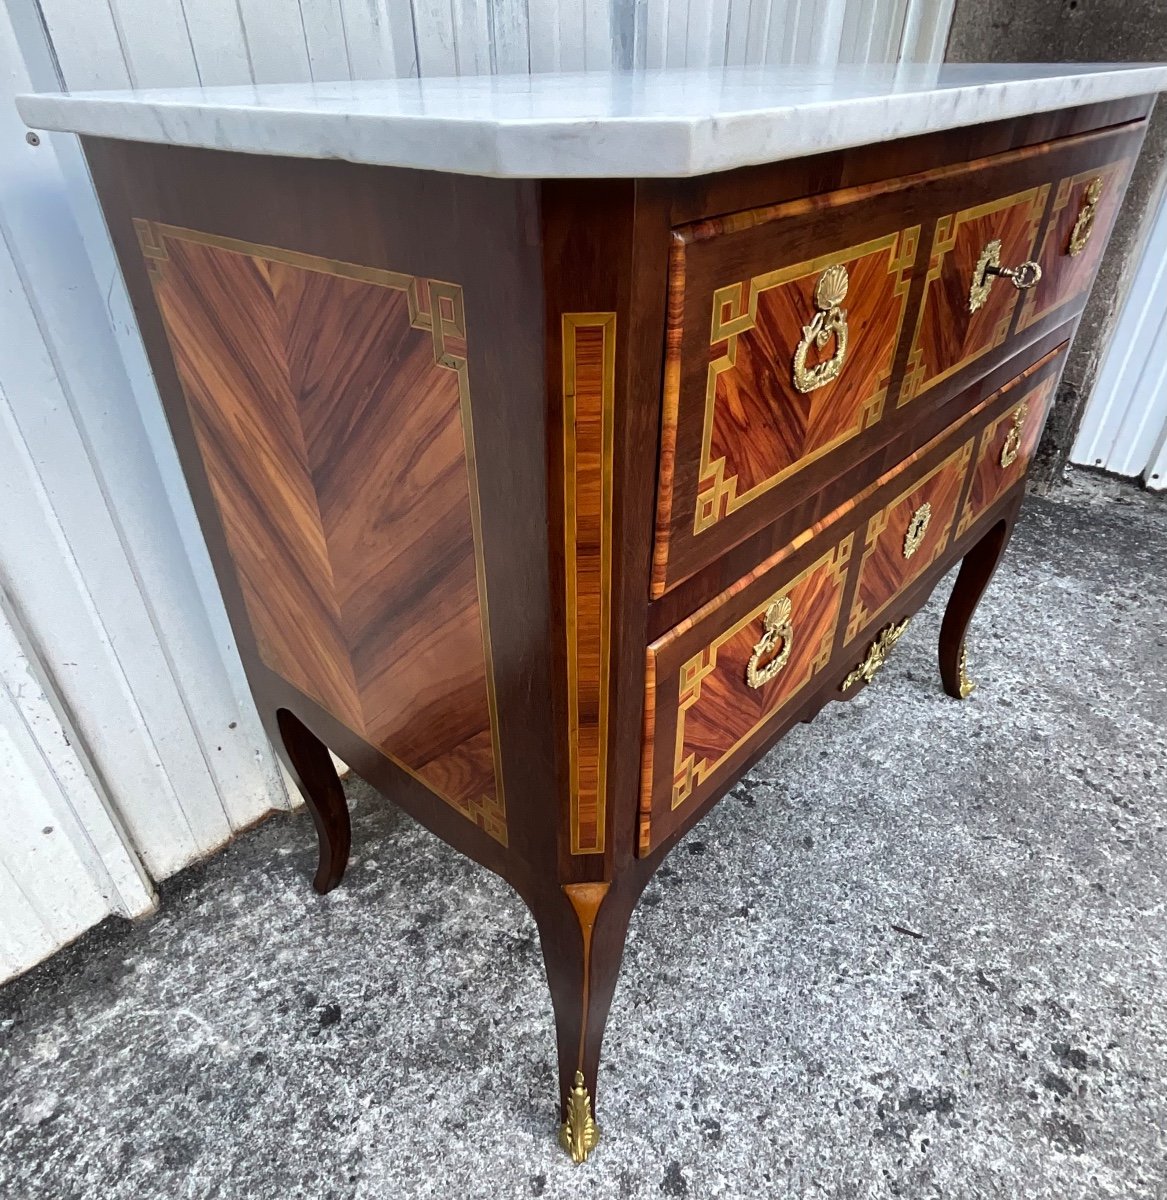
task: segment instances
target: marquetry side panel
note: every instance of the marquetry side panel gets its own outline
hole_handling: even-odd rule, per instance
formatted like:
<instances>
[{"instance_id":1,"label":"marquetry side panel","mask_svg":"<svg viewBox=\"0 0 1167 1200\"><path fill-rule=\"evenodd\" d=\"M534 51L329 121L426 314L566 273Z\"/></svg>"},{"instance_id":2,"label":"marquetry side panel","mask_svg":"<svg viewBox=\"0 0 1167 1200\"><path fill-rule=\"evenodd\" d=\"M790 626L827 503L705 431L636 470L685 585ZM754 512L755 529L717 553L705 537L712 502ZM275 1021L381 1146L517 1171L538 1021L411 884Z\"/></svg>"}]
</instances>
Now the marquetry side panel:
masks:
<instances>
[{"instance_id":1,"label":"marquetry side panel","mask_svg":"<svg viewBox=\"0 0 1167 1200\"><path fill-rule=\"evenodd\" d=\"M1062 306L1083 298L1091 286L1118 211L1133 162L1131 156L1062 179L1057 185L1037 260L1042 269L1042 278L1023 297L1017 323L1017 330L1023 330ZM1099 189L1097 203L1090 208L1094 215L1085 244L1076 255L1071 252L1071 241L1080 216L1089 203L1088 191L1093 184Z\"/></svg>"},{"instance_id":2,"label":"marquetry side panel","mask_svg":"<svg viewBox=\"0 0 1167 1200\"><path fill-rule=\"evenodd\" d=\"M507 834L478 512L462 294L457 286L141 221L137 230L262 661L500 842Z\"/></svg>"},{"instance_id":3,"label":"marquetry side panel","mask_svg":"<svg viewBox=\"0 0 1167 1200\"><path fill-rule=\"evenodd\" d=\"M968 492L957 529L957 537L969 529L995 501L1024 477L1039 440L1058 377L1054 374L1022 396L981 433Z\"/></svg>"},{"instance_id":4,"label":"marquetry side panel","mask_svg":"<svg viewBox=\"0 0 1167 1200\"><path fill-rule=\"evenodd\" d=\"M906 304L920 228L913 228L720 287L712 293L709 360L694 531L697 535L879 420L883 409ZM819 309L815 302L815 287L827 267L842 265L848 274L846 293L841 303L847 327L846 353L837 378L807 393L797 390L792 372L796 353ZM837 334L820 346L811 339L808 367L829 359L839 350Z\"/></svg>"},{"instance_id":5,"label":"marquetry side panel","mask_svg":"<svg viewBox=\"0 0 1167 1200\"><path fill-rule=\"evenodd\" d=\"M1044 185L941 217L936 225L924 290L898 403L905 404L1002 344L1007 337L1020 294L1007 279L997 278L985 303L975 312L970 311L969 294L980 254L990 240L1001 240L1001 265L1014 266L1031 259L1050 186Z\"/></svg>"},{"instance_id":6,"label":"marquetry side panel","mask_svg":"<svg viewBox=\"0 0 1167 1200\"><path fill-rule=\"evenodd\" d=\"M926 572L948 546L975 441L972 437L930 472L918 478L868 519L855 594L847 624L845 642L849 642L882 614L890 603L913 581Z\"/></svg>"},{"instance_id":7,"label":"marquetry side panel","mask_svg":"<svg viewBox=\"0 0 1167 1200\"><path fill-rule=\"evenodd\" d=\"M601 853L605 846L606 791L610 672L614 401L616 313L567 313L562 316L565 574L565 623L567 635L568 731L570 805L570 847L573 854Z\"/></svg>"}]
</instances>

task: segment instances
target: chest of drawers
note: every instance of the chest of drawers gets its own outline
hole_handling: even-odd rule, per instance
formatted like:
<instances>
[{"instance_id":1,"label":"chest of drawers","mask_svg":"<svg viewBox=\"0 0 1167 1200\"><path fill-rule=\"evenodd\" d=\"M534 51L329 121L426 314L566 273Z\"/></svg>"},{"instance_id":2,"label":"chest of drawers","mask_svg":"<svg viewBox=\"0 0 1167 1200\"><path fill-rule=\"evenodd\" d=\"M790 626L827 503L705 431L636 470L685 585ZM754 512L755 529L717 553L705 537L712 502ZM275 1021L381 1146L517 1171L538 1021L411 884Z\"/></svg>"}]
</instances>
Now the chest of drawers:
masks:
<instances>
[{"instance_id":1,"label":"chest of drawers","mask_svg":"<svg viewBox=\"0 0 1167 1200\"><path fill-rule=\"evenodd\" d=\"M149 98L27 100L30 121L81 132L259 709L314 817L321 847L316 889L339 885L350 850L348 808L327 748L437 834L510 882L532 910L542 942L557 1026L562 1144L579 1162L598 1140L593 1108L602 1036L630 916L643 887L677 841L790 726L869 685L939 578L962 562L940 634L940 680L953 698L970 694L965 635L1007 542L1063 363L1142 139L1154 73L1132 73L1094 101L1083 88L933 132L926 113L899 138L833 145L826 127L799 155L714 152L673 172L653 160L651 131L639 133L646 166L612 170L595 121L566 169L471 161L428 171L395 125L375 152L352 124L349 154L281 144L279 104L250 110L274 144L231 134L231 105L203 92L180 118L133 124ZM219 123L200 135L200 110Z\"/></svg>"}]
</instances>

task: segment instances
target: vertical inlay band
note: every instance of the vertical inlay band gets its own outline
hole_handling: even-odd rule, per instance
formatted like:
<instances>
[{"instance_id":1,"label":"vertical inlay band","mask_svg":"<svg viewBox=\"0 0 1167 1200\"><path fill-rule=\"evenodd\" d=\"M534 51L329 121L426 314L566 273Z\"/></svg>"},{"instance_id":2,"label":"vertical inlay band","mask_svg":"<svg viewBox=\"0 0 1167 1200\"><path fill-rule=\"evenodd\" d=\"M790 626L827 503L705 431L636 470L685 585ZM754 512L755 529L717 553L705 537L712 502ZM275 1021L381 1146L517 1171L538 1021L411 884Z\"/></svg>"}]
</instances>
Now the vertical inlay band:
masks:
<instances>
[{"instance_id":1,"label":"vertical inlay band","mask_svg":"<svg viewBox=\"0 0 1167 1200\"><path fill-rule=\"evenodd\" d=\"M563 388L565 584L571 852L575 854L601 853L605 847L606 765L608 735L612 530L612 468L614 435L615 313L565 313L562 318Z\"/></svg>"}]
</instances>

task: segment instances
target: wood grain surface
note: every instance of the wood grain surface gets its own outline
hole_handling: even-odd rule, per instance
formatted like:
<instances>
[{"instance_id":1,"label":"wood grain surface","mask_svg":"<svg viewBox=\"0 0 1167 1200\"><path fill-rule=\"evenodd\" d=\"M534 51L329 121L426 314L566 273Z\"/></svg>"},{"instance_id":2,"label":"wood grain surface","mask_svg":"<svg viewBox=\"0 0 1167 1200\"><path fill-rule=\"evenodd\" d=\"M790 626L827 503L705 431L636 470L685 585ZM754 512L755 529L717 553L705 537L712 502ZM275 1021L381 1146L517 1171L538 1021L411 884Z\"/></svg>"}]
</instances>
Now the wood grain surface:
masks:
<instances>
[{"instance_id":1,"label":"wood grain surface","mask_svg":"<svg viewBox=\"0 0 1167 1200\"><path fill-rule=\"evenodd\" d=\"M668 775L646 780L641 796L639 852L646 855L684 815L681 810L686 803L705 794L731 756L779 714L829 662L836 637L853 537L846 534L838 544L794 575L784 563L753 573L687 623L648 648L649 678L657 687L666 683L666 662L675 663L679 646L688 645L695 630L700 644L667 679L675 716L675 741L671 755L664 745L654 745L659 729L646 734L645 776L659 773L667 763ZM747 682L747 665L764 629L763 615L779 596L790 600L792 627L789 659L776 676L756 689ZM661 767L653 770L654 757L661 756Z\"/></svg>"},{"instance_id":2,"label":"wood grain surface","mask_svg":"<svg viewBox=\"0 0 1167 1200\"><path fill-rule=\"evenodd\" d=\"M941 218L937 223L931 249L924 293L898 403L905 404L1006 341L1020 293L1007 279L997 277L985 302L976 312L970 311L969 292L982 250L992 239L1001 241L1000 260L1002 267L1015 267L1032 258L1049 191L1048 184L992 200Z\"/></svg>"},{"instance_id":3,"label":"wood grain surface","mask_svg":"<svg viewBox=\"0 0 1167 1200\"><path fill-rule=\"evenodd\" d=\"M139 234L262 660L498 840L506 843L505 803L496 757L484 589L479 578L473 456L464 409L469 399L461 293L452 286L140 221Z\"/></svg>"},{"instance_id":4,"label":"wood grain surface","mask_svg":"<svg viewBox=\"0 0 1167 1200\"><path fill-rule=\"evenodd\" d=\"M1084 170L1060 180L1050 202L1050 211L1036 259L1042 269L1042 277L1035 286L1024 294L1017 320L1017 330L1023 330L1060 308L1088 295L1120 206L1134 162L1134 155L1129 155L1116 161ZM1097 204L1093 227L1084 249L1076 256L1069 253L1070 238L1082 207L1086 190L1094 178L1102 180L1102 191Z\"/></svg>"},{"instance_id":5,"label":"wood grain surface","mask_svg":"<svg viewBox=\"0 0 1167 1200\"><path fill-rule=\"evenodd\" d=\"M867 523L855 594L848 618L845 641L849 643L882 616L891 602L912 581L927 571L947 547L971 459L975 439L969 438L928 474L910 480L897 495L874 514ZM909 557L905 552L906 536L914 517L924 505L930 506L930 519L918 548Z\"/></svg>"},{"instance_id":6,"label":"wood grain surface","mask_svg":"<svg viewBox=\"0 0 1167 1200\"><path fill-rule=\"evenodd\" d=\"M606 791L610 671L614 402L616 313L564 313L562 320L563 352L563 407L565 531L565 597L571 852L575 854L603 853L605 841Z\"/></svg>"},{"instance_id":7,"label":"wood grain surface","mask_svg":"<svg viewBox=\"0 0 1167 1200\"><path fill-rule=\"evenodd\" d=\"M1054 392L1057 376L1051 376L1029 390L1016 386L1007 391L1020 393L1013 404L984 430L979 440L972 475L958 525L958 537L971 527L996 500L1024 477L1044 426ZM1020 432L1016 458L1008 466L1002 466L1001 460L1006 441L1016 424Z\"/></svg>"},{"instance_id":8,"label":"wood grain surface","mask_svg":"<svg viewBox=\"0 0 1167 1200\"><path fill-rule=\"evenodd\" d=\"M1019 328L1020 294L1007 279L997 278L986 304L973 314L967 300L978 257L989 240L1002 241L1002 266L1015 266L1037 254L1052 193L1060 181L1130 157L1142 136L1141 123L1016 149L968 162L944 163L843 188L692 221L671 231L657 513L650 598L662 597L812 496L823 493L888 444L907 438L909 452L929 437L931 410L951 403L968 385L1078 315L1088 293L1075 284L1066 299ZM800 394L792 385L792 358L804 326L813 318L814 270L843 259L853 275L843 307L857 330L874 316L875 340L853 337L840 376L816 391ZM906 252L918 227L918 251L898 279L854 261L885 239L899 235ZM757 196L752 181L766 177L781 195L785 184L765 171L743 176L742 196ZM882 357L887 330L902 303L902 321L887 360ZM732 204L733 191L724 180L716 189L719 203ZM866 349L880 347L879 364L861 362ZM849 370L870 377L853 393ZM828 357L837 343L832 339L816 353ZM688 212L684 201L674 196L674 211ZM926 394L927 404L907 404Z\"/></svg>"},{"instance_id":9,"label":"wood grain surface","mask_svg":"<svg viewBox=\"0 0 1167 1200\"><path fill-rule=\"evenodd\" d=\"M697 534L875 422L881 416L905 307L919 229L914 228L720 288L713 293L707 391L694 529ZM808 393L794 386L792 366L797 348L818 310L814 298L816 284L828 266L844 266L850 282L842 303L849 335L843 365L836 379ZM811 345L809 365L834 355L838 339L833 337L823 349Z\"/></svg>"}]
</instances>

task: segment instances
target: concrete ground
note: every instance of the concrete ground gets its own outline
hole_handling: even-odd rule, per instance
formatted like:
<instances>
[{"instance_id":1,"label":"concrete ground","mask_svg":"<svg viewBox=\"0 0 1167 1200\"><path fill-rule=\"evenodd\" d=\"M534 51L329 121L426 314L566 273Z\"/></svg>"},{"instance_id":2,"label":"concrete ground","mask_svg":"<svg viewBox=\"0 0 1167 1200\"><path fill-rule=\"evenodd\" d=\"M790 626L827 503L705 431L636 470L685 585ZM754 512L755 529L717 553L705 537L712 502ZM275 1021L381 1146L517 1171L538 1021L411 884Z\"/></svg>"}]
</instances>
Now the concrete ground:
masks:
<instances>
[{"instance_id":1,"label":"concrete ground","mask_svg":"<svg viewBox=\"0 0 1167 1200\"><path fill-rule=\"evenodd\" d=\"M963 706L940 693L934 659L941 603L921 614L872 688L795 732L679 846L647 891L634 922L600 1069L602 1142L587 1166L573 1167L556 1145L551 1015L533 923L513 893L356 784L355 859L344 887L322 899L308 889L314 838L307 816L273 819L216 859L165 884L160 915L139 927L112 921L0 993L0 1197L156 1198L673 1197L1125 1199L1167 1196L1167 501L1082 475L1053 501L1031 497L1008 557L975 623L970 665L981 687Z\"/></svg>"}]
</instances>

